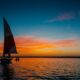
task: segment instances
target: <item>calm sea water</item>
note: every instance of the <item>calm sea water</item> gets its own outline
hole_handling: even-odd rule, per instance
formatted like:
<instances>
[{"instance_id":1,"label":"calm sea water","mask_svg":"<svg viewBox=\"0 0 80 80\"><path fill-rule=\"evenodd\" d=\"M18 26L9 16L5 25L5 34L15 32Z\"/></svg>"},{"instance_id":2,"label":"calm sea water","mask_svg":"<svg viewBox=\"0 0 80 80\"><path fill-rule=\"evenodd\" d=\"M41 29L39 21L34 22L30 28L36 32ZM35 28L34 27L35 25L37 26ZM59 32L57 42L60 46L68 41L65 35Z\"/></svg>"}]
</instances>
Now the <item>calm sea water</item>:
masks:
<instances>
[{"instance_id":1,"label":"calm sea water","mask_svg":"<svg viewBox=\"0 0 80 80\"><path fill-rule=\"evenodd\" d=\"M15 59L13 59L12 64L11 64L4 66L0 64L0 80L80 80L80 59L78 58L21 58L19 62L16 62Z\"/></svg>"}]
</instances>

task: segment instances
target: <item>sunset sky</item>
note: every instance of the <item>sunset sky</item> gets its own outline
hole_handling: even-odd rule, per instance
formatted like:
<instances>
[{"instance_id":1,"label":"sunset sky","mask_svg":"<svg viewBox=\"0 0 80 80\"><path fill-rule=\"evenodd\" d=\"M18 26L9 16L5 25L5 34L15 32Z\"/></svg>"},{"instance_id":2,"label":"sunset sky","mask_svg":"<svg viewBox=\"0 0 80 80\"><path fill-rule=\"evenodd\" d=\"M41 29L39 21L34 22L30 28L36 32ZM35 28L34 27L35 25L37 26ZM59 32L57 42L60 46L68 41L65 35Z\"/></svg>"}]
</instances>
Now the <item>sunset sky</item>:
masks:
<instances>
[{"instance_id":1,"label":"sunset sky","mask_svg":"<svg viewBox=\"0 0 80 80\"><path fill-rule=\"evenodd\" d=\"M5 17L9 24L15 39L16 44L17 48L19 54L18 55L37 56L80 56L80 1L78 0L0 0L0 53L2 53L3 49L3 38L4 40L3 31L3 17Z\"/></svg>"}]
</instances>

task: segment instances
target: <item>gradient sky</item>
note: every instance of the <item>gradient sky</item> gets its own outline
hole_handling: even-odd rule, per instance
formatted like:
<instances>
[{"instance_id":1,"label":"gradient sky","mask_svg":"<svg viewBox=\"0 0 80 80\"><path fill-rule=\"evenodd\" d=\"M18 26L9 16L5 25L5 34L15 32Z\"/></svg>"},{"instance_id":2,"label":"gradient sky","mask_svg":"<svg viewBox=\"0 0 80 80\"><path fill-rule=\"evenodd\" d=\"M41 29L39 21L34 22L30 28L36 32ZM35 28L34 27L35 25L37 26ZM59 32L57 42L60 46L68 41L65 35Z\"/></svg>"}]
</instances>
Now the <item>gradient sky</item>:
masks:
<instances>
[{"instance_id":1,"label":"gradient sky","mask_svg":"<svg viewBox=\"0 0 80 80\"><path fill-rule=\"evenodd\" d=\"M0 0L0 50L2 53L3 45L3 17L5 17L9 23L14 36L18 51L22 55L41 55L39 56L45 55L49 56L60 55L60 56L62 55L73 56L80 55L80 1L78 0Z\"/></svg>"}]
</instances>

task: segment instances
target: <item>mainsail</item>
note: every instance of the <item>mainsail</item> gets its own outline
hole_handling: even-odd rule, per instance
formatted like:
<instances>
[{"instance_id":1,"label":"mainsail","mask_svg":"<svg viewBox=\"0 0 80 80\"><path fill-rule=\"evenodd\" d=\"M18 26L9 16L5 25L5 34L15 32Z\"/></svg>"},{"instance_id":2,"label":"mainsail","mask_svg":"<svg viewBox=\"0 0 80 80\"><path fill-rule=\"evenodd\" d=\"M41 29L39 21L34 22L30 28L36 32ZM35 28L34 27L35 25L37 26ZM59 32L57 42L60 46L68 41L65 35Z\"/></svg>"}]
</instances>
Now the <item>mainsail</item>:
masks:
<instances>
[{"instance_id":1,"label":"mainsail","mask_svg":"<svg viewBox=\"0 0 80 80\"><path fill-rule=\"evenodd\" d=\"M16 46L14 40L13 35L10 28L8 23L7 22L5 18L3 19L4 21L4 46L3 55L4 57L7 53L8 56L10 56L10 54L15 53L17 53Z\"/></svg>"}]
</instances>

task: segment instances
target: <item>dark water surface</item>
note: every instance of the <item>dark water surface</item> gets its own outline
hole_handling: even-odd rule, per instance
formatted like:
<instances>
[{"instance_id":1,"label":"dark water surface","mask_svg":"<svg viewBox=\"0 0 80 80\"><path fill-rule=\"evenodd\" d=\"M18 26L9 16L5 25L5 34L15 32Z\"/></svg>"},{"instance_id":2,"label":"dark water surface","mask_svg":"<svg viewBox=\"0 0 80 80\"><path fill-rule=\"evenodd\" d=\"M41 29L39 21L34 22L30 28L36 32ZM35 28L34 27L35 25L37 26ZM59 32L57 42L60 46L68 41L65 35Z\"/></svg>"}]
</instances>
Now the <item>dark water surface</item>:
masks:
<instances>
[{"instance_id":1,"label":"dark water surface","mask_svg":"<svg viewBox=\"0 0 80 80\"><path fill-rule=\"evenodd\" d=\"M18 62L15 61L15 59L13 59L12 64L4 66L0 64L0 80L80 80L80 59L78 58L20 58L20 61Z\"/></svg>"}]
</instances>

